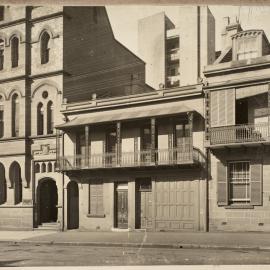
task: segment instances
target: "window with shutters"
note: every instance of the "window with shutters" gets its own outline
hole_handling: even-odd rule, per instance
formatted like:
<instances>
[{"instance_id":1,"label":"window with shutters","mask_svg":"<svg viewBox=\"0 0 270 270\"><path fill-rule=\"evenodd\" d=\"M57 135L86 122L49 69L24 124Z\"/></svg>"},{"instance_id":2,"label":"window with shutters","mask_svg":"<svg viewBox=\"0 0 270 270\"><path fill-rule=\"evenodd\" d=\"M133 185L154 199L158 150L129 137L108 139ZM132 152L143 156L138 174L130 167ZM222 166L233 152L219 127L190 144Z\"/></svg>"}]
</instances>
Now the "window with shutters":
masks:
<instances>
[{"instance_id":1,"label":"window with shutters","mask_svg":"<svg viewBox=\"0 0 270 270\"><path fill-rule=\"evenodd\" d=\"M103 197L103 183L101 182L91 182L89 185L89 215L92 216L104 217Z\"/></svg>"},{"instance_id":2,"label":"window with shutters","mask_svg":"<svg viewBox=\"0 0 270 270\"><path fill-rule=\"evenodd\" d=\"M231 205L234 207L262 205L262 160L251 160L249 161L230 161L226 163L222 162L217 162L217 202L219 206L227 206Z\"/></svg>"},{"instance_id":3,"label":"window with shutters","mask_svg":"<svg viewBox=\"0 0 270 270\"><path fill-rule=\"evenodd\" d=\"M245 161L245 162L240 161L238 162L229 162L228 164L229 196L229 202L232 203L250 203L250 163Z\"/></svg>"}]
</instances>

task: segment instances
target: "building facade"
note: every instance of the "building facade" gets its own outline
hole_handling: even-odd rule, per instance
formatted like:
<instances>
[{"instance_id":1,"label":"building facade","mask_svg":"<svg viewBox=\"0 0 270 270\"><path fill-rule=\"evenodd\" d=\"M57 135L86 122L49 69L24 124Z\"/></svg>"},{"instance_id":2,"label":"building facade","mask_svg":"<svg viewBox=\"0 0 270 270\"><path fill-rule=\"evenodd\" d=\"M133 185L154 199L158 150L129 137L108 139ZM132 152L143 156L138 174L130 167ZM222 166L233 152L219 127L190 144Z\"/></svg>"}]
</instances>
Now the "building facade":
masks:
<instances>
[{"instance_id":1,"label":"building facade","mask_svg":"<svg viewBox=\"0 0 270 270\"><path fill-rule=\"evenodd\" d=\"M140 56L146 63L146 83L156 89L163 88L168 88L191 85L200 83L203 76L203 67L207 65L212 64L215 60L215 20L211 12L207 6L177 6L179 16L174 24L167 15L163 12L141 19L138 24L138 51Z\"/></svg>"},{"instance_id":2,"label":"building facade","mask_svg":"<svg viewBox=\"0 0 270 270\"><path fill-rule=\"evenodd\" d=\"M270 193L269 178L269 88L269 42L263 30L249 30L243 31L238 21L230 21L226 19L227 23L222 34L224 46L215 62L204 69L207 83L204 89L206 94L206 142L209 155L208 163L210 168L209 183L209 230L260 231L270 231L269 197Z\"/></svg>"},{"instance_id":3,"label":"building facade","mask_svg":"<svg viewBox=\"0 0 270 270\"><path fill-rule=\"evenodd\" d=\"M104 7L46 7L0 6L0 165L0 228L9 228L31 229L48 223L57 229L63 227L63 185L62 174L56 171L56 159L57 151L55 126L63 122L63 116L60 111L62 103L102 97L107 97L147 92L152 89L144 84L144 62L133 54L115 39Z\"/></svg>"}]
</instances>

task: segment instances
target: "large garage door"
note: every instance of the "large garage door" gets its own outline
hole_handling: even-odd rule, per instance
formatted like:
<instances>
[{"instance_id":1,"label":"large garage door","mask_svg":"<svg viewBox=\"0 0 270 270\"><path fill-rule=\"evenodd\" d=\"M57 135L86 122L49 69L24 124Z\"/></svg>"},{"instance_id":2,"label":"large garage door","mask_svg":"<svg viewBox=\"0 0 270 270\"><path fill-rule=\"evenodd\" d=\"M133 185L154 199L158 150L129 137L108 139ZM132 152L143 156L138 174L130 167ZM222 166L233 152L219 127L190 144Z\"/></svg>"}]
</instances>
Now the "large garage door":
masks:
<instances>
[{"instance_id":1,"label":"large garage door","mask_svg":"<svg viewBox=\"0 0 270 270\"><path fill-rule=\"evenodd\" d=\"M170 180L166 181L157 181L156 184L156 230L198 230L198 217L199 213L198 200L198 181L182 180Z\"/></svg>"}]
</instances>

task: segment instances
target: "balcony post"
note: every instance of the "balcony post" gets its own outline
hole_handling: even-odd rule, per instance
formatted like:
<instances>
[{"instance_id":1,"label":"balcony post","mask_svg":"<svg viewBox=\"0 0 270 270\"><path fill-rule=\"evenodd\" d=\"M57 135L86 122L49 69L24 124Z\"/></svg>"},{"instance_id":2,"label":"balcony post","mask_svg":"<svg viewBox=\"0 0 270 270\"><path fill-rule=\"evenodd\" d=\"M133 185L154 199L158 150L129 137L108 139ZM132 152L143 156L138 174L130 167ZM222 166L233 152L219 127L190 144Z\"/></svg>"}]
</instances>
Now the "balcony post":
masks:
<instances>
[{"instance_id":1,"label":"balcony post","mask_svg":"<svg viewBox=\"0 0 270 270\"><path fill-rule=\"evenodd\" d=\"M85 166L88 167L89 167L89 127L87 124L85 127Z\"/></svg>"},{"instance_id":2,"label":"balcony post","mask_svg":"<svg viewBox=\"0 0 270 270\"><path fill-rule=\"evenodd\" d=\"M121 162L121 122L117 122L116 125L116 142L117 146L116 151L116 162L117 166L120 166Z\"/></svg>"},{"instance_id":3,"label":"balcony post","mask_svg":"<svg viewBox=\"0 0 270 270\"><path fill-rule=\"evenodd\" d=\"M155 161L155 156L156 140L156 120L155 118L151 118L151 163L155 163L156 159Z\"/></svg>"},{"instance_id":4,"label":"balcony post","mask_svg":"<svg viewBox=\"0 0 270 270\"><path fill-rule=\"evenodd\" d=\"M190 132L190 143L189 141L190 149L190 157L192 161L193 157L193 112L188 112L188 121Z\"/></svg>"},{"instance_id":5,"label":"balcony post","mask_svg":"<svg viewBox=\"0 0 270 270\"><path fill-rule=\"evenodd\" d=\"M268 101L267 103L268 107L267 105L268 109L268 118L267 116L268 120L268 131L267 129L268 133L267 135L269 141L270 135L270 84L268 84L268 97L267 101Z\"/></svg>"}]
</instances>

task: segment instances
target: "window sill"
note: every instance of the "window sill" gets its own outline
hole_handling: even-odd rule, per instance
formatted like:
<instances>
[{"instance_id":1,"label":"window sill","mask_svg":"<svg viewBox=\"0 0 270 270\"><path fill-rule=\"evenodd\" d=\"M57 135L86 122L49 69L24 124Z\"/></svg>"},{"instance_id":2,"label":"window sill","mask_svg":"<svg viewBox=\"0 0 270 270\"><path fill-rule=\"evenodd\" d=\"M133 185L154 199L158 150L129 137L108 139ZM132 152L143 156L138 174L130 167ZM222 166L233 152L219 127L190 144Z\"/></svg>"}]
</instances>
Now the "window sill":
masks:
<instances>
[{"instance_id":1,"label":"window sill","mask_svg":"<svg viewBox=\"0 0 270 270\"><path fill-rule=\"evenodd\" d=\"M105 214L101 215L87 214L87 217L92 218L105 218Z\"/></svg>"},{"instance_id":2,"label":"window sill","mask_svg":"<svg viewBox=\"0 0 270 270\"><path fill-rule=\"evenodd\" d=\"M230 206L225 206L225 209L254 209L254 206L252 205L228 205Z\"/></svg>"}]
</instances>

